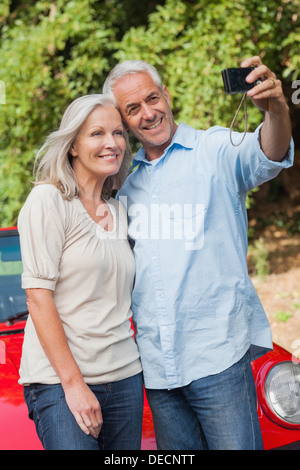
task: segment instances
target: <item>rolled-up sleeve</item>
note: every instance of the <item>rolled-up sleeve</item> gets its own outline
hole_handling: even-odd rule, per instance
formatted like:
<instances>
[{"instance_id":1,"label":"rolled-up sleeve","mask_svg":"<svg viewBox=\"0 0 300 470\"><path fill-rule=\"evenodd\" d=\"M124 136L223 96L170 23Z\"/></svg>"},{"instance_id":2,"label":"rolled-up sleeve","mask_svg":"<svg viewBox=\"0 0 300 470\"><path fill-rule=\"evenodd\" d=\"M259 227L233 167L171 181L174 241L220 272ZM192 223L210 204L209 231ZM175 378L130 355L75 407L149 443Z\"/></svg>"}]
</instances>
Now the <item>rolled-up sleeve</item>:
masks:
<instances>
[{"instance_id":1,"label":"rolled-up sleeve","mask_svg":"<svg viewBox=\"0 0 300 470\"><path fill-rule=\"evenodd\" d=\"M256 169L252 173L248 181L247 180L248 185L247 190L253 189L261 184L274 178L279 174L281 170L289 168L293 165L294 157L294 144L293 139L291 139L288 151L282 161L275 161L268 158L264 153L261 147L260 131L262 126L262 123L256 130L253 135L252 140L252 151L254 155L257 155L258 162Z\"/></svg>"},{"instance_id":2,"label":"rolled-up sleeve","mask_svg":"<svg viewBox=\"0 0 300 470\"><path fill-rule=\"evenodd\" d=\"M64 202L60 192L56 187L48 184L42 184L33 189L27 199L19 215L18 222L23 267L22 280L22 288L43 288L51 290L55 289L56 282L59 276L59 265L65 239L65 211Z\"/></svg>"},{"instance_id":3,"label":"rolled-up sleeve","mask_svg":"<svg viewBox=\"0 0 300 470\"><path fill-rule=\"evenodd\" d=\"M247 133L243 141L240 145L235 147L231 144L229 136L229 129L225 129L217 126L212 128L208 133L210 137L210 147L213 148L218 164L216 170L226 183L237 192L246 194L249 191L274 178L279 174L281 170L289 168L293 165L294 155L294 143L292 138L286 155L282 161L274 161L269 159L264 153L261 147L260 140L260 133L261 125L252 133ZM241 134L233 132L232 138L235 143L241 140Z\"/></svg>"}]
</instances>

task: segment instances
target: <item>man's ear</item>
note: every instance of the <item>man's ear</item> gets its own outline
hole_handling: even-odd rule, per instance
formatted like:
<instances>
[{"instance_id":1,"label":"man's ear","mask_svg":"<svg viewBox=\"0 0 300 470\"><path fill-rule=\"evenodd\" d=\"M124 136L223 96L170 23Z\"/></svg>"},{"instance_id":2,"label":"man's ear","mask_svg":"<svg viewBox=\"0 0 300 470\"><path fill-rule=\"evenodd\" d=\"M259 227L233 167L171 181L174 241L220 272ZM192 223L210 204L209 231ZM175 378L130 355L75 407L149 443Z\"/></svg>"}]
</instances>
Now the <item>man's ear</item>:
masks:
<instances>
[{"instance_id":1,"label":"man's ear","mask_svg":"<svg viewBox=\"0 0 300 470\"><path fill-rule=\"evenodd\" d=\"M171 96L166 86L164 85L163 84L163 89L164 95L169 106L171 107Z\"/></svg>"}]
</instances>

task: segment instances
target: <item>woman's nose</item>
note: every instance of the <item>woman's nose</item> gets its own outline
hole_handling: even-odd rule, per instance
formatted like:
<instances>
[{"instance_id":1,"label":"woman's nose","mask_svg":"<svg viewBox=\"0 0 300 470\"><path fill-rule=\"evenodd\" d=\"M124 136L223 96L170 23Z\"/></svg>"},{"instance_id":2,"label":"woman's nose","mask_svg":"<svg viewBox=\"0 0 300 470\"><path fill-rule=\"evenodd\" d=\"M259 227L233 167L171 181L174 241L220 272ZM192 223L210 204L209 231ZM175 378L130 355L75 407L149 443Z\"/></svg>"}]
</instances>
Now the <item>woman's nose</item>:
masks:
<instances>
[{"instance_id":1,"label":"woman's nose","mask_svg":"<svg viewBox=\"0 0 300 470\"><path fill-rule=\"evenodd\" d=\"M117 144L114 136L110 134L107 134L105 137L105 147L110 148L117 148Z\"/></svg>"}]
</instances>

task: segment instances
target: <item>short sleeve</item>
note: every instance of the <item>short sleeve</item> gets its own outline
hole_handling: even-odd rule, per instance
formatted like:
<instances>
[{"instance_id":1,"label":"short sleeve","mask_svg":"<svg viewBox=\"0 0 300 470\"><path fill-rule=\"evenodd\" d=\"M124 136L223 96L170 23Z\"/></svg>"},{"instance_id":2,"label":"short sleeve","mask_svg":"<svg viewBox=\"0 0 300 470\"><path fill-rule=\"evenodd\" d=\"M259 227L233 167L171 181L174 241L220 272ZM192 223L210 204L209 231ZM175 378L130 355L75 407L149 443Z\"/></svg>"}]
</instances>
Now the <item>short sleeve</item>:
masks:
<instances>
[{"instance_id":1,"label":"short sleeve","mask_svg":"<svg viewBox=\"0 0 300 470\"><path fill-rule=\"evenodd\" d=\"M60 192L55 186L48 184L42 184L35 187L29 195L19 215L18 222L23 267L22 280L22 286L24 289L31 288L42 288L54 290L59 274L59 268L60 260L65 240L65 235L66 217L64 201Z\"/></svg>"}]
</instances>

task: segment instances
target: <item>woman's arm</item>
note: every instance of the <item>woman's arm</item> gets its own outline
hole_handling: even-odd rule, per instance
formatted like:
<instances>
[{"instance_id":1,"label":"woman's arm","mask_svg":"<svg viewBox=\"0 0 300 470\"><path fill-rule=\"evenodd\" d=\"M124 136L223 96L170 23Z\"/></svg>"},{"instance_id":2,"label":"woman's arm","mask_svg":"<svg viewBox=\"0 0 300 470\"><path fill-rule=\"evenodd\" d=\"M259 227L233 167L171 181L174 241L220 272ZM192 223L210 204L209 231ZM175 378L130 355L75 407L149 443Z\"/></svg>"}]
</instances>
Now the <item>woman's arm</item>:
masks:
<instances>
[{"instance_id":1,"label":"woman's arm","mask_svg":"<svg viewBox=\"0 0 300 470\"><path fill-rule=\"evenodd\" d=\"M100 432L103 420L100 405L96 397L84 381L82 375L69 347L62 323L60 318L53 298L53 294L51 290L39 288L33 288L31 289L26 289L28 309L43 349L60 380L65 393L66 401L79 426L85 433L97 438Z\"/></svg>"}]
</instances>

